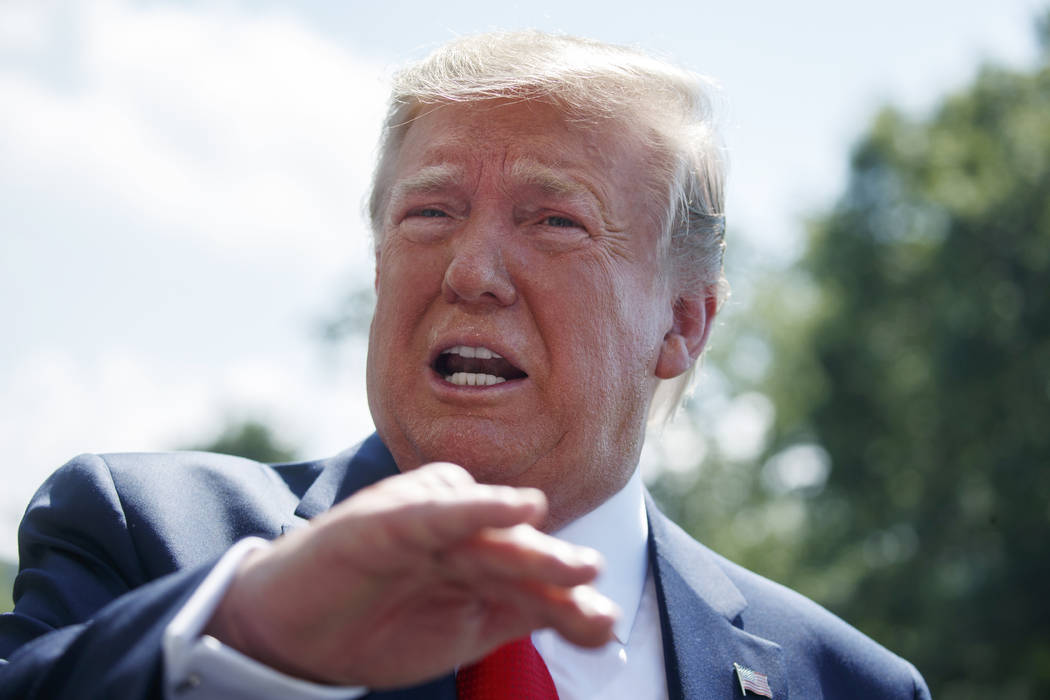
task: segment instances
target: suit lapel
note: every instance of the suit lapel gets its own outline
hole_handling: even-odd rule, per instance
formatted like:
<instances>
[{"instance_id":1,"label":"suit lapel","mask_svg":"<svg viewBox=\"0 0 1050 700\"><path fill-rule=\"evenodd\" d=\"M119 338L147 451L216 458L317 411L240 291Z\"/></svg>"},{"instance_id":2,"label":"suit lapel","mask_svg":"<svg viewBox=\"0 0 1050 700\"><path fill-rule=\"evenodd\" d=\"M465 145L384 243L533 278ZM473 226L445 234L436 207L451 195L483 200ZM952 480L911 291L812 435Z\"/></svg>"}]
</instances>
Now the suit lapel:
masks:
<instances>
[{"instance_id":1,"label":"suit lapel","mask_svg":"<svg viewBox=\"0 0 1050 700\"><path fill-rule=\"evenodd\" d=\"M294 514L304 520L308 520L327 510L353 493L382 479L399 473L390 452L374 432L370 437L356 447L327 461L313 484L307 489Z\"/></svg>"},{"instance_id":2,"label":"suit lapel","mask_svg":"<svg viewBox=\"0 0 1050 700\"><path fill-rule=\"evenodd\" d=\"M647 494L646 501L650 527L650 560L656 585L660 613L670 700L701 700L741 697L741 690L734 667L735 662L767 676L775 700L788 700L787 674L783 670L780 645L742 630L741 614L748 603L719 565L717 557L680 529L660 512Z\"/></svg>"}]
</instances>

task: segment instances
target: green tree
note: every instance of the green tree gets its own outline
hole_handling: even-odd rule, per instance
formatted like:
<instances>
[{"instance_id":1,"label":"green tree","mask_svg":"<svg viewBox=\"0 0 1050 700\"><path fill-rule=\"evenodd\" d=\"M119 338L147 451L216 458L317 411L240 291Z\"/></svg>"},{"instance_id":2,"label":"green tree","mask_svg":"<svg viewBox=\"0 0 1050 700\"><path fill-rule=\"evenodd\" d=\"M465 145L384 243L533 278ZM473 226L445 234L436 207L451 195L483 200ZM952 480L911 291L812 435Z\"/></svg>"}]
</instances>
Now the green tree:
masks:
<instances>
[{"instance_id":1,"label":"green tree","mask_svg":"<svg viewBox=\"0 0 1050 700\"><path fill-rule=\"evenodd\" d=\"M285 462L295 459L295 451L276 438L271 428L255 419L229 424L221 433L211 440L201 444L190 446L185 449L215 452L243 457L262 462Z\"/></svg>"},{"instance_id":2,"label":"green tree","mask_svg":"<svg viewBox=\"0 0 1050 700\"><path fill-rule=\"evenodd\" d=\"M812 502L799 576L815 585L832 608L915 661L929 677L935 694L953 698L1036 697L1050 693L1050 606L1044 591L1050 568L1050 267L1050 64L1026 74L985 67L969 89L946 100L930 118L915 120L893 110L884 111L854 153L849 190L834 209L814 224L805 266L820 293L820 304L801 356L786 354L781 376L817 379L821 392L798 409L779 413L774 444L779 448L803 436L814 436L830 454L833 467L822 496ZM790 378L774 391L776 406L797 406Z\"/></svg>"},{"instance_id":3,"label":"green tree","mask_svg":"<svg viewBox=\"0 0 1050 700\"><path fill-rule=\"evenodd\" d=\"M837 205L811 223L806 255L798 269L750 286L737 317L716 331L711 373L727 386L721 393L735 398L756 391L772 400L774 415L764 454L735 462L710 449L696 471L661 478L653 490L687 528L715 548L808 594L918 665L937 698L1026 698L1050 695L1050 602L1044 592L1050 573L1050 210L1050 55L1047 51L1039 65L1022 72L986 66L969 86L920 119L886 108L854 149L848 186ZM756 379L733 370L734 357L757 343L770 349L770 367ZM726 401L705 408L704 385L688 419L708 430ZM1050 13L1040 26L1044 49L1050 49Z\"/></svg>"}]
</instances>

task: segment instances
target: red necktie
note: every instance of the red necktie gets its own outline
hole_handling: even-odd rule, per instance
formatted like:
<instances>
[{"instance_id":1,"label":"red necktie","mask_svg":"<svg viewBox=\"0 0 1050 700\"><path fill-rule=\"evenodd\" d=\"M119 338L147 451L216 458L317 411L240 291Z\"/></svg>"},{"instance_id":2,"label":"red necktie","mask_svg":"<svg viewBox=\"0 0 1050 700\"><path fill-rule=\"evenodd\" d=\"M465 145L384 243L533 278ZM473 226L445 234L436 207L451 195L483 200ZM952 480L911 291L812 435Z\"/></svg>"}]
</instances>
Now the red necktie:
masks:
<instances>
[{"instance_id":1,"label":"red necktie","mask_svg":"<svg viewBox=\"0 0 1050 700\"><path fill-rule=\"evenodd\" d=\"M557 700L558 696L553 681L544 661L533 645L530 637L526 636L501 646L475 664L460 668L456 675L458 700Z\"/></svg>"}]
</instances>

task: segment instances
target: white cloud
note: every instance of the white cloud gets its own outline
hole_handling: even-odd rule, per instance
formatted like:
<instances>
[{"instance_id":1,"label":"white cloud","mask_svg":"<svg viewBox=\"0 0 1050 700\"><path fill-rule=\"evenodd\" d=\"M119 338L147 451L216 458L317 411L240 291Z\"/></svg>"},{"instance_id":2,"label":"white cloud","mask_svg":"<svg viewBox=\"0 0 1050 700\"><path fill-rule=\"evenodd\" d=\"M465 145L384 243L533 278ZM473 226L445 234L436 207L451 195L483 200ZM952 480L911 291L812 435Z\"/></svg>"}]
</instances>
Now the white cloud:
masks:
<instances>
[{"instance_id":1,"label":"white cloud","mask_svg":"<svg viewBox=\"0 0 1050 700\"><path fill-rule=\"evenodd\" d=\"M54 4L45 1L35 2L31 0L10 0L0 6L0 49L26 52L39 49L45 41L48 27L55 10Z\"/></svg>"},{"instance_id":2,"label":"white cloud","mask_svg":"<svg viewBox=\"0 0 1050 700\"><path fill-rule=\"evenodd\" d=\"M325 269L368 248L351 240L370 172L385 90L380 67L357 57L288 16L246 14L228 9L190 9L177 6L144 6L109 0L75 5L74 37L60 49L71 56L48 55L52 64L68 63L68 80L51 80L15 60L0 65L0 151L5 154L5 169L56 199L99 200L106 211L125 211L144 222L143 230L195 236L217 249L238 254L289 255ZM67 18L44 2L35 16L25 4L3 12L2 20L17 16L21 24L56 35ZM3 49L18 49L18 42L4 39ZM38 36L23 43L41 44Z\"/></svg>"}]
</instances>

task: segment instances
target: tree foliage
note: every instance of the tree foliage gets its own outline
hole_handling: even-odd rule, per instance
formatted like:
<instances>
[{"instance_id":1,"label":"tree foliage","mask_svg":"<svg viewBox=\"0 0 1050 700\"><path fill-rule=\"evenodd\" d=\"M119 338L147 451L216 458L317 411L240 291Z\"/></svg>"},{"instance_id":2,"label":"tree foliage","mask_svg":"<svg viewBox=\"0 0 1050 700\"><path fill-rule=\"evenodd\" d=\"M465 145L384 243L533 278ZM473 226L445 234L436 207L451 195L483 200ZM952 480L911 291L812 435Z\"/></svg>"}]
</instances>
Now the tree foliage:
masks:
<instances>
[{"instance_id":1,"label":"tree foliage","mask_svg":"<svg viewBox=\"0 0 1050 700\"><path fill-rule=\"evenodd\" d=\"M814 226L807 266L822 293L823 307L811 338L812 353L824 375L825 394L811 405L805 422L778 425L783 438L798 430L813 430L836 464L826 492L813 509L813 534L806 547L806 565L830 569L855 556L863 563L836 593L835 606L879 636L897 638L900 651L919 661L948 697L1032 697L1050 692L1050 607L1039 585L1050 573L1046 547L1050 533L1050 120L1050 67L1027 75L986 68L969 91L950 98L928 121L915 121L888 109L854 153L850 188L835 210Z\"/></svg>"},{"instance_id":2,"label":"tree foliage","mask_svg":"<svg viewBox=\"0 0 1050 700\"><path fill-rule=\"evenodd\" d=\"M243 457L262 462L286 462L295 459L295 451L278 440L269 426L256 420L246 420L241 422L233 423L224 428L222 432L211 440L201 444L191 446L186 449L214 452Z\"/></svg>"},{"instance_id":3,"label":"tree foliage","mask_svg":"<svg viewBox=\"0 0 1050 700\"><path fill-rule=\"evenodd\" d=\"M772 400L775 414L764 458L737 464L704 462L687 490L668 476L656 488L697 537L809 594L919 666L937 696L956 698L1028 698L1050 694L1050 605L1044 592L1050 576L1050 217L1050 68L1050 61L1025 73L985 67L970 86L921 119L886 108L854 150L848 189L832 210L814 220L801 269L749 300L751 331L772 348L773 364L756 387ZM735 330L726 350L736 352L740 330ZM726 492L734 494L732 507L722 507Z\"/></svg>"}]
</instances>

